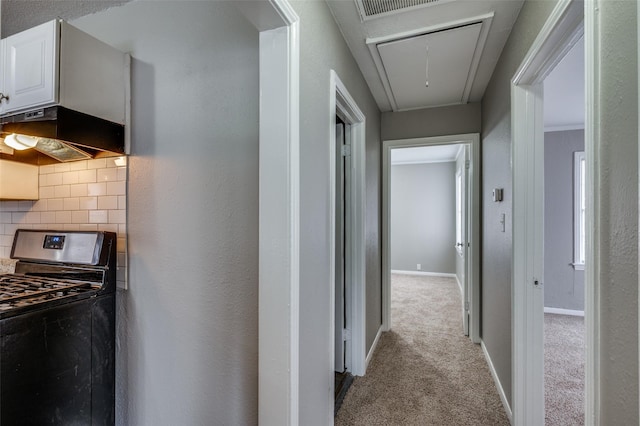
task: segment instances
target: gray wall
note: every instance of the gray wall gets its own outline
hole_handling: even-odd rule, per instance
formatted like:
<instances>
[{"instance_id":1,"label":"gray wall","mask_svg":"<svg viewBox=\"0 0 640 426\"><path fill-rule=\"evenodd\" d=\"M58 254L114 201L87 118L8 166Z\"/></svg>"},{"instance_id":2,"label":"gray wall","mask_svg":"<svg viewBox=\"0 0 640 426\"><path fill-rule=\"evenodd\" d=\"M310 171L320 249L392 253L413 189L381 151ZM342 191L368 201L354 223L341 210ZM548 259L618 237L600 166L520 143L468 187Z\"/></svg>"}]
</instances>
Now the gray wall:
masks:
<instances>
[{"instance_id":1,"label":"gray wall","mask_svg":"<svg viewBox=\"0 0 640 426\"><path fill-rule=\"evenodd\" d=\"M584 270L575 270L572 264L574 260L574 153L578 151L584 151L584 130L571 130L545 133L544 152L545 172L544 250L544 306L549 307L583 311L584 307Z\"/></svg>"},{"instance_id":2,"label":"gray wall","mask_svg":"<svg viewBox=\"0 0 640 426\"><path fill-rule=\"evenodd\" d=\"M129 184L129 234L130 290L119 295L117 416L119 425L202 424L257 424L258 247L258 33L229 2L155 2L138 1L72 21L78 27L132 55L132 150Z\"/></svg>"},{"instance_id":3,"label":"gray wall","mask_svg":"<svg viewBox=\"0 0 640 426\"><path fill-rule=\"evenodd\" d=\"M601 82L601 101L595 119L602 124L598 132L602 137L596 174L600 180L601 197L597 201L598 212L596 230L600 236L598 266L601 351L599 355L601 424L637 424L638 418L638 104L637 2L615 1L598 1L598 21L602 27L595 41L600 47L604 59L596 70ZM512 246L511 223L511 197L510 142L510 80L555 5L556 1L526 1L498 63L483 99L482 108L483 168L483 191L482 336L508 400L511 401L511 250ZM505 187L505 201L501 203L488 202L494 187ZM499 213L507 214L507 232L501 234L499 227Z\"/></svg>"},{"instance_id":4,"label":"gray wall","mask_svg":"<svg viewBox=\"0 0 640 426\"><path fill-rule=\"evenodd\" d=\"M638 41L637 2L619 1L598 1L598 16L601 27L599 41L603 59L599 68L602 101L597 116L600 122L601 146L599 150L600 159L596 173L600 180L601 196L599 200L599 215L596 229L600 232L599 261L601 332L600 375L603 384L600 391L601 417L600 424L622 425L638 423L638 173Z\"/></svg>"},{"instance_id":5,"label":"gray wall","mask_svg":"<svg viewBox=\"0 0 640 426\"><path fill-rule=\"evenodd\" d=\"M525 1L484 95L482 105L482 151L483 170L482 197L483 201L482 254L481 335L495 368L496 372L510 404L512 391L511 358L511 310L512 214L511 145L510 82L516 70L556 3L555 1ZM492 188L504 188L504 201L497 203L492 201ZM506 231L501 233L500 214L506 214Z\"/></svg>"},{"instance_id":6,"label":"gray wall","mask_svg":"<svg viewBox=\"0 0 640 426\"><path fill-rule=\"evenodd\" d=\"M296 1L291 4L300 17L301 33L300 44L301 60L300 70L301 88L300 123L301 135L301 180L300 229L301 256L300 323L300 425L327 425L333 418L333 395L329 394L330 384L333 379L333 359L327 351L333 338L329 324L330 295L329 252L329 154L329 69L334 69L366 117L366 210L365 226L366 248L366 347L370 347L381 324L380 185L380 112L325 2L321 1Z\"/></svg>"},{"instance_id":7,"label":"gray wall","mask_svg":"<svg viewBox=\"0 0 640 426\"><path fill-rule=\"evenodd\" d=\"M417 263L421 264L421 271L427 272L452 274L456 272L455 227L455 162L438 163L395 165L391 167L391 229L391 270L417 271Z\"/></svg>"},{"instance_id":8,"label":"gray wall","mask_svg":"<svg viewBox=\"0 0 640 426\"><path fill-rule=\"evenodd\" d=\"M400 112L382 112L382 140L406 139L456 134L481 133L481 103L470 103L468 104Z\"/></svg>"}]
</instances>

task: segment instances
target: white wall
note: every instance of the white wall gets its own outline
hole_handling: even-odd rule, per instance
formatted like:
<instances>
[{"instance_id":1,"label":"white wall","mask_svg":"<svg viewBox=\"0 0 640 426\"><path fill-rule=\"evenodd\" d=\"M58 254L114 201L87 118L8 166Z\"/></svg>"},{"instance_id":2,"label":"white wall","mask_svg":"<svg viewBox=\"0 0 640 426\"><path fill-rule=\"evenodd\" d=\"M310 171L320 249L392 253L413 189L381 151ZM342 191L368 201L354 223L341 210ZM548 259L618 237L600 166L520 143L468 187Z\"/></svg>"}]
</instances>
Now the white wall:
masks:
<instances>
[{"instance_id":1,"label":"white wall","mask_svg":"<svg viewBox=\"0 0 640 426\"><path fill-rule=\"evenodd\" d=\"M230 2L192 2L138 1L72 21L75 25L102 40L132 54L132 155L130 159L129 218L130 290L119 299L117 419L119 425L249 425L257 423L257 360L258 92L258 34Z\"/></svg>"},{"instance_id":2,"label":"white wall","mask_svg":"<svg viewBox=\"0 0 640 426\"><path fill-rule=\"evenodd\" d=\"M418 271L417 264L421 265L420 271L427 272L452 274L456 272L456 257L455 242L456 232L455 209L456 205L455 198L455 162L444 162L440 163L432 163L397 165L391 166L391 215L390 220L391 244L391 270Z\"/></svg>"}]
</instances>

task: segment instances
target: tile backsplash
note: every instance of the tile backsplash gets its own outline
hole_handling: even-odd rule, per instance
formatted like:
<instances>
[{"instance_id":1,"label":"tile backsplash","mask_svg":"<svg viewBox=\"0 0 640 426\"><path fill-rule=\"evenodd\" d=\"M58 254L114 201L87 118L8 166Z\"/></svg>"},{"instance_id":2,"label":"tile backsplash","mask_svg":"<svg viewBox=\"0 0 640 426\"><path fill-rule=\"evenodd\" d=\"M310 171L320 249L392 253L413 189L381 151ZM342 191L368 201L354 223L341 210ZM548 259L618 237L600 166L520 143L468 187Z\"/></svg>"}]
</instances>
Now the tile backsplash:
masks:
<instances>
[{"instance_id":1,"label":"tile backsplash","mask_svg":"<svg viewBox=\"0 0 640 426\"><path fill-rule=\"evenodd\" d=\"M0 201L0 258L9 258L15 230L19 228L69 230L95 230L115 232L118 236L118 263L117 278L119 287L126 288L127 275L126 270L126 248L127 164L126 157L121 157L116 166L116 158L99 159L39 166L39 201Z\"/></svg>"}]
</instances>

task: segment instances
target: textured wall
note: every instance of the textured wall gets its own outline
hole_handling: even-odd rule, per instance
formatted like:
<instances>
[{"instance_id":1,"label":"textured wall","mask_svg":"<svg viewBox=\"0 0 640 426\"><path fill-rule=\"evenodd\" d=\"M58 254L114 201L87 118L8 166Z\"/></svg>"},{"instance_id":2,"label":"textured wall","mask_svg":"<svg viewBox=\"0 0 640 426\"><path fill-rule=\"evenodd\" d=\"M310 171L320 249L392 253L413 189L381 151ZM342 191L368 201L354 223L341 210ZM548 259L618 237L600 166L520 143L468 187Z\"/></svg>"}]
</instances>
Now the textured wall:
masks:
<instances>
[{"instance_id":1,"label":"textured wall","mask_svg":"<svg viewBox=\"0 0 640 426\"><path fill-rule=\"evenodd\" d=\"M600 158L597 171L600 181L599 215L596 226L600 233L599 260L601 335L600 373L602 382L600 394L601 414L600 424L615 425L638 424L638 204L638 75L637 16L636 1L597 1L590 7L598 7L596 14L601 25L599 41L603 58L599 66L601 103L596 121L600 122L601 144L598 149Z\"/></svg>"},{"instance_id":2,"label":"textured wall","mask_svg":"<svg viewBox=\"0 0 640 426\"><path fill-rule=\"evenodd\" d=\"M545 133L544 152L545 160L545 181L544 194L545 200L544 223L544 307L584 311L585 294L584 289L584 270L575 270L572 265L574 258L574 152L584 151L584 130L571 130Z\"/></svg>"},{"instance_id":3,"label":"textured wall","mask_svg":"<svg viewBox=\"0 0 640 426\"><path fill-rule=\"evenodd\" d=\"M427 272L452 274L456 272L455 227L455 190L455 162L397 165L391 167L391 186L390 190L391 206L391 243L391 270L418 271L416 264L421 264L421 271Z\"/></svg>"},{"instance_id":4,"label":"textured wall","mask_svg":"<svg viewBox=\"0 0 640 426\"><path fill-rule=\"evenodd\" d=\"M511 399L511 276L512 252L512 217L511 122L510 81L539 31L555 5L556 1L525 1L511 34L506 44L484 96L482 104L482 144L483 178L482 189L483 206L482 245L482 301L481 336L489 353L509 403ZM504 202L496 203L491 201L493 188L504 188ZM506 231L501 233L500 214L506 215Z\"/></svg>"},{"instance_id":5,"label":"textured wall","mask_svg":"<svg viewBox=\"0 0 640 426\"><path fill-rule=\"evenodd\" d=\"M301 102L300 107L301 150L300 265L301 270L300 310L302 314L300 322L300 425L328 425L333 419L333 396L329 391L333 375L333 355L327 351L333 338L329 325L330 291L329 256L329 158L331 154L328 146L330 126L329 105L330 70L334 69L366 117L366 210L365 227L366 249L366 331L367 349L371 345L381 324L380 221L380 112L325 2L312 0L291 2L301 20L300 50L301 54L300 75Z\"/></svg>"},{"instance_id":6,"label":"textured wall","mask_svg":"<svg viewBox=\"0 0 640 426\"><path fill-rule=\"evenodd\" d=\"M470 103L468 104L400 112L383 112L381 130L383 140L405 139L468 133L480 133L481 127L481 103Z\"/></svg>"},{"instance_id":7,"label":"textured wall","mask_svg":"<svg viewBox=\"0 0 640 426\"><path fill-rule=\"evenodd\" d=\"M213 424L218 425L257 425L258 243L258 34L230 2L192 2L138 1L72 21L74 25L132 55L132 154L130 158L129 217L130 289L119 299L118 374L117 413L119 425Z\"/></svg>"}]
</instances>

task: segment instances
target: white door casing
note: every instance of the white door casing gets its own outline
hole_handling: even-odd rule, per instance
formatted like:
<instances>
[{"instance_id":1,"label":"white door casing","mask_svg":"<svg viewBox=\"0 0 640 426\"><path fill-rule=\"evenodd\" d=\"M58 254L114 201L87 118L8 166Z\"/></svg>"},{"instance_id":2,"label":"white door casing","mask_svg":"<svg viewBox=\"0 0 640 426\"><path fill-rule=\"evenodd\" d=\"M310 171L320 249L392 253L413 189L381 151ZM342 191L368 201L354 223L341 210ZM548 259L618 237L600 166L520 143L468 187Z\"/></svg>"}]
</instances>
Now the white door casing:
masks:
<instances>
[{"instance_id":1,"label":"white door casing","mask_svg":"<svg viewBox=\"0 0 640 426\"><path fill-rule=\"evenodd\" d=\"M300 192L299 146L299 19L287 0L270 0L255 2L236 2L236 6L259 31L260 80L259 171L259 312L258 423L264 426L295 426L299 424L299 199Z\"/></svg>"},{"instance_id":2,"label":"white door casing","mask_svg":"<svg viewBox=\"0 0 640 426\"><path fill-rule=\"evenodd\" d=\"M391 150L395 148L456 144L467 144L469 148L470 166L468 170L468 200L470 200L468 208L468 224L466 261L468 266L466 273L468 285L469 315L469 336L473 343L480 343L480 255L480 175L475 171L479 170L480 160L480 139L478 134L461 134L444 136L383 141L382 160L383 168L382 187L382 309L383 331L389 331L391 327L391 288L390 277L391 273L390 262L390 184Z\"/></svg>"},{"instance_id":3,"label":"white door casing","mask_svg":"<svg viewBox=\"0 0 640 426\"><path fill-rule=\"evenodd\" d=\"M471 194L467 189L467 185L468 175L467 171L468 159L468 149L466 144L460 146L460 150L456 159L456 216L460 215L460 224L456 219L456 228L460 226L460 233L459 238L456 238L456 252L460 259L463 265L460 285L461 293L462 321L463 331L466 336L469 336L469 289L467 275L467 269L468 265L467 258L468 243L467 236L469 224L468 220L468 207L470 204L468 199Z\"/></svg>"},{"instance_id":4,"label":"white door casing","mask_svg":"<svg viewBox=\"0 0 640 426\"><path fill-rule=\"evenodd\" d=\"M354 375L364 375L367 367L366 354L366 326L365 237L365 140L366 118L334 70L330 70L330 91L329 118L331 116L329 149L330 167L329 173L330 203L330 257L330 300L335 301L336 241L336 158L335 117L339 116L346 124L345 139L348 139L351 146L350 167L350 213L350 255L350 292L347 293L345 302L350 313L347 320L350 324L350 341L346 355L350 372ZM335 307L332 302L330 316L330 330L332 336L335 332ZM331 358L330 365L334 365L335 349L335 339L333 339L329 354ZM333 400L333 380L331 380L331 397ZM326 373L333 375L333 370Z\"/></svg>"},{"instance_id":5,"label":"white door casing","mask_svg":"<svg viewBox=\"0 0 640 426\"><path fill-rule=\"evenodd\" d=\"M544 165L543 80L582 35L583 11L582 3L571 0L561 0L556 6L523 60L512 80L511 93L512 117L513 229L512 300L512 421L514 425L531 426L544 424L544 372L543 327L544 303L543 291L544 263L543 259L544 241ZM594 311L587 298L585 314L589 315ZM587 378L593 368L587 355ZM588 396L586 401L588 410L594 405ZM587 346L591 332L587 322ZM591 383L587 379L587 390Z\"/></svg>"}]
</instances>

